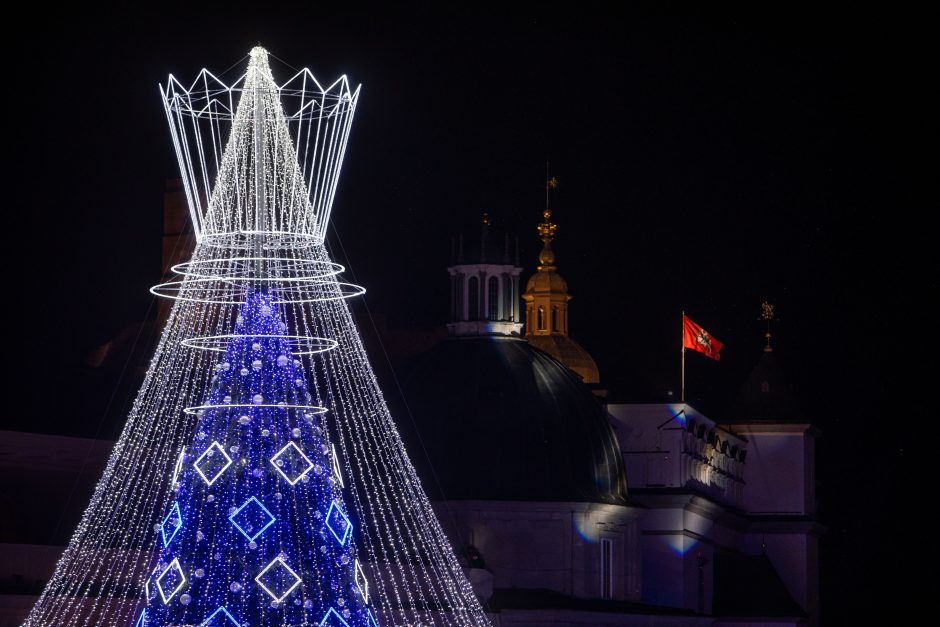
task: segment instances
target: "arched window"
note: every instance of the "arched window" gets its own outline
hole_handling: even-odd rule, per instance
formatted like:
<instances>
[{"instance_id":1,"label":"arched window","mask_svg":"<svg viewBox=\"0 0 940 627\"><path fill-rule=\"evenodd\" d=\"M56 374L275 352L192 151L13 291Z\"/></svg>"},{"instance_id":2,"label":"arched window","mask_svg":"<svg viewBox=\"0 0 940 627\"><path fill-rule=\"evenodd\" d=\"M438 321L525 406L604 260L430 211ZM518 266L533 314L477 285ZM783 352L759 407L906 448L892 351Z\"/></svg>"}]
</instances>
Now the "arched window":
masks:
<instances>
[{"instance_id":1,"label":"arched window","mask_svg":"<svg viewBox=\"0 0 940 627\"><path fill-rule=\"evenodd\" d=\"M467 299L468 305L467 320L477 320L479 317L479 279L476 277L469 277L467 284L468 295Z\"/></svg>"},{"instance_id":2,"label":"arched window","mask_svg":"<svg viewBox=\"0 0 940 627\"><path fill-rule=\"evenodd\" d=\"M545 321L544 310L543 306L539 306L537 310L537 324L538 330L545 330Z\"/></svg>"},{"instance_id":3,"label":"arched window","mask_svg":"<svg viewBox=\"0 0 940 627\"><path fill-rule=\"evenodd\" d=\"M499 281L497 277L493 276L488 279L488 303L488 315L489 319L494 321L499 319Z\"/></svg>"},{"instance_id":4,"label":"arched window","mask_svg":"<svg viewBox=\"0 0 940 627\"><path fill-rule=\"evenodd\" d=\"M559 331L558 322L558 307L553 305L551 315L551 328L553 332Z\"/></svg>"}]
</instances>

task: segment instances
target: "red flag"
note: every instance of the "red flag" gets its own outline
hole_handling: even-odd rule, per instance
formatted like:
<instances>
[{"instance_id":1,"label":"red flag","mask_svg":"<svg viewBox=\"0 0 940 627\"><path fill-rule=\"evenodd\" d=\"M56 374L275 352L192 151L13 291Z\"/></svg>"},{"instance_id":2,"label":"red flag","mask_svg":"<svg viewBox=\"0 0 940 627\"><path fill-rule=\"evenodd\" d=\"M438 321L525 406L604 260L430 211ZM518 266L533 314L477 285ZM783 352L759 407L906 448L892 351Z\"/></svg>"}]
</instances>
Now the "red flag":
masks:
<instances>
[{"instance_id":1,"label":"red flag","mask_svg":"<svg viewBox=\"0 0 940 627\"><path fill-rule=\"evenodd\" d=\"M719 353L724 344L713 337L699 325L687 317L683 315L683 344L684 348L688 348L702 353L715 360L721 359Z\"/></svg>"}]
</instances>

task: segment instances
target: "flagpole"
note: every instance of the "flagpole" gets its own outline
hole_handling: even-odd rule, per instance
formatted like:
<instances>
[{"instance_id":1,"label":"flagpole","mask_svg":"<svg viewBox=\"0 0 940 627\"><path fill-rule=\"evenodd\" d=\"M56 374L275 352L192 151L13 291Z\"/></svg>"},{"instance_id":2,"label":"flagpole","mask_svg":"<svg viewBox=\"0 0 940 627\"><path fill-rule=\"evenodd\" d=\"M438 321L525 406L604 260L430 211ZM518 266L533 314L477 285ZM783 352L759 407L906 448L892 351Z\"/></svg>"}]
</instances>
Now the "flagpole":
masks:
<instances>
[{"instance_id":1,"label":"flagpole","mask_svg":"<svg viewBox=\"0 0 940 627\"><path fill-rule=\"evenodd\" d=\"M681 362L681 375L680 398L681 403L685 403L685 355L686 351L684 339L685 329L685 315L683 309L682 313L682 317Z\"/></svg>"}]
</instances>

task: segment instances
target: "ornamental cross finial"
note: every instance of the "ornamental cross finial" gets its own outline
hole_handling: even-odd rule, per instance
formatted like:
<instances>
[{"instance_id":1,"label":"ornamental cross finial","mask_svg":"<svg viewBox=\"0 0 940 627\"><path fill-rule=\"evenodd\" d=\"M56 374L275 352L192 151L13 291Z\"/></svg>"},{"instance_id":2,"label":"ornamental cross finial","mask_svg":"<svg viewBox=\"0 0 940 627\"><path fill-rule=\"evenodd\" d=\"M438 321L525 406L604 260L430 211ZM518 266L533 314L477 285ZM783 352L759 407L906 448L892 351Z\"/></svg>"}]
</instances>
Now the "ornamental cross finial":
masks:
<instances>
[{"instance_id":1,"label":"ornamental cross finial","mask_svg":"<svg viewBox=\"0 0 940 627\"><path fill-rule=\"evenodd\" d=\"M771 322L777 322L778 320L775 316L775 310L774 305L767 301L764 301L761 305L761 320L766 322L766 328L765 335L767 343L764 349L764 352L772 352L771 339L772 335L771 328Z\"/></svg>"},{"instance_id":2,"label":"ornamental cross finial","mask_svg":"<svg viewBox=\"0 0 940 627\"><path fill-rule=\"evenodd\" d=\"M538 232L541 239L550 241L554 236L557 230L557 225L551 221L552 213L550 206L550 190L557 189L558 183L557 178L549 176L549 163L546 161L546 185L545 208L543 212L543 222L538 225Z\"/></svg>"},{"instance_id":3,"label":"ornamental cross finial","mask_svg":"<svg viewBox=\"0 0 940 627\"><path fill-rule=\"evenodd\" d=\"M557 225L551 221L552 212L550 206L550 191L557 188L557 178L549 176L549 162L546 163L545 208L543 212L543 221L539 224L537 228L539 235L543 242L543 248L539 256L540 265L538 267L539 271L554 269L554 254L551 248L550 243L554 236L557 230Z\"/></svg>"}]
</instances>

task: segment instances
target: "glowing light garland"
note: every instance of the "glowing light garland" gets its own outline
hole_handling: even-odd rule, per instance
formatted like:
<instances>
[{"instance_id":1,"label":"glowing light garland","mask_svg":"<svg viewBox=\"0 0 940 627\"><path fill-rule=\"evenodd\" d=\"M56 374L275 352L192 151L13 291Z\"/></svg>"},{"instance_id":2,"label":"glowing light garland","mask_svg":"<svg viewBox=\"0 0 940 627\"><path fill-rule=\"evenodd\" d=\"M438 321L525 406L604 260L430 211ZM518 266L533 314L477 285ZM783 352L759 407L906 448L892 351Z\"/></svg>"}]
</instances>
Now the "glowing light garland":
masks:
<instances>
[{"instance_id":1,"label":"glowing light garland","mask_svg":"<svg viewBox=\"0 0 940 627\"><path fill-rule=\"evenodd\" d=\"M291 352L296 356L314 354L334 349L338 346L337 342L328 338L314 338L303 336L280 335L276 336L240 336L233 334L225 334L212 336L185 339L182 343L186 347L219 352L224 352L231 341L240 337L249 339L269 337L286 341Z\"/></svg>"},{"instance_id":2,"label":"glowing light garland","mask_svg":"<svg viewBox=\"0 0 940 627\"><path fill-rule=\"evenodd\" d=\"M246 74L229 86L204 70L188 89L171 76L163 94L198 240L192 261L174 266L181 278L153 289L176 300L140 391L94 495L54 573L26 621L25 627L121 626L156 627L179 625L260 627L313 625L357 627L410 624L474 627L489 624L431 508L382 397L345 300L365 290L336 280L343 268L329 259L323 241L359 90L352 91L345 77L324 88L306 69L282 85L275 84L264 49L254 49Z\"/></svg>"}]
</instances>

